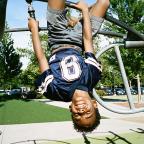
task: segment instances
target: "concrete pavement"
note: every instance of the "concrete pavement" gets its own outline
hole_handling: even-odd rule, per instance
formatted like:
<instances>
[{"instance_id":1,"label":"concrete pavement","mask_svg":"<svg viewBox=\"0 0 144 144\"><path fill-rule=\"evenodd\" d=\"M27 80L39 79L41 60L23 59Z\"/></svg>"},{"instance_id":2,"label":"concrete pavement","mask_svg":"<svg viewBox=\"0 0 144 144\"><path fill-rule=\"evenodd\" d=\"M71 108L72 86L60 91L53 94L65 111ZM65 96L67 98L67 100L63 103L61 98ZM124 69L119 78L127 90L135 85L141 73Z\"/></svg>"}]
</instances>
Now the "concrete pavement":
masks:
<instances>
[{"instance_id":1,"label":"concrete pavement","mask_svg":"<svg viewBox=\"0 0 144 144\"><path fill-rule=\"evenodd\" d=\"M41 123L29 124L9 125L1 125L0 128L2 132L2 136L1 134L0 139L1 144L12 144L16 143L25 144L28 142L34 142L31 140L35 140L56 141L60 141L70 139L78 138L82 138L82 134L80 133L78 133L73 129L72 122L54 122L50 123ZM112 119L102 119L101 122L100 126L90 134L87 135L90 136L99 136L108 135L109 133L109 131L111 131L118 134L121 133L132 132L131 129L137 131L138 129L139 128L144 129L144 124L140 123L126 121L122 120Z\"/></svg>"}]
</instances>

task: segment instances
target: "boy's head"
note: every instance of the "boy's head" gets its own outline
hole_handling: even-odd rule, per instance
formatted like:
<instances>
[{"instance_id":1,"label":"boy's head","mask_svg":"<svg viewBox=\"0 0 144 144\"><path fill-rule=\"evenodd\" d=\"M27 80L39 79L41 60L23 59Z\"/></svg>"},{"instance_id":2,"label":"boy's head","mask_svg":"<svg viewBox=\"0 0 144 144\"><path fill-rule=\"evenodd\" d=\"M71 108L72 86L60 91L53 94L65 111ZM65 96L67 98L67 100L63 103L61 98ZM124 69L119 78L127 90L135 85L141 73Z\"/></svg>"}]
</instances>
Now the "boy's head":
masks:
<instances>
[{"instance_id":1,"label":"boy's head","mask_svg":"<svg viewBox=\"0 0 144 144\"><path fill-rule=\"evenodd\" d=\"M100 121L100 115L98 110L96 101L91 99L88 93L88 92L80 90L76 90L73 96L71 106L70 104L70 109L74 126L75 129L80 132L90 132L96 128L99 125Z\"/></svg>"}]
</instances>

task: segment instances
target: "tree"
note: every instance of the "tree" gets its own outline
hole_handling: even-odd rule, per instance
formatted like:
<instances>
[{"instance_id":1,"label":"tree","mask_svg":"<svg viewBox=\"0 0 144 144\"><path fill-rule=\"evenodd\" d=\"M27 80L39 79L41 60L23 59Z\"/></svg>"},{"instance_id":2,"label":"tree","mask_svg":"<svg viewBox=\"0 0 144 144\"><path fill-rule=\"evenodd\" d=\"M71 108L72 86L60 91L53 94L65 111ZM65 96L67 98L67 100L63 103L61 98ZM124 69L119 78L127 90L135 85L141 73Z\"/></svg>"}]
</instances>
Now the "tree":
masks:
<instances>
[{"instance_id":1,"label":"tree","mask_svg":"<svg viewBox=\"0 0 144 144\"><path fill-rule=\"evenodd\" d=\"M118 19L123 22L139 31L139 32L144 33L144 1L142 0L111 0L111 4L109 12L110 14ZM123 49L125 48L121 49L121 52L125 67L127 75L129 79L130 80L134 78L137 74L140 74L140 78L144 76L144 49ZM118 69L118 64L115 56L114 51L112 51L108 53L110 55L105 55L104 59L108 61L109 65L113 66L117 71ZM106 29L117 32L125 33L125 30L110 23L106 23L105 29Z\"/></svg>"},{"instance_id":2,"label":"tree","mask_svg":"<svg viewBox=\"0 0 144 144\"><path fill-rule=\"evenodd\" d=\"M1 65L0 69L0 73L1 83L3 83L3 84L8 82L12 82L13 79L18 76L18 75L21 71L20 68L21 70L22 63L20 61L20 55L16 53L15 48L13 46L13 42L11 38L11 35L9 33L5 33L3 38L1 42L0 51L0 65Z\"/></svg>"},{"instance_id":3,"label":"tree","mask_svg":"<svg viewBox=\"0 0 144 144\"><path fill-rule=\"evenodd\" d=\"M30 59L30 61L26 69L22 71L22 73L20 75L21 83L25 85L33 87L34 85L34 83L37 78L39 74L39 69L38 65L34 52L32 50L22 49L18 49L18 52L21 56L26 57L29 59ZM40 33L40 38L42 46L42 47L45 51L46 56L48 57L50 54L50 50L48 46L48 37L47 33Z\"/></svg>"}]
</instances>

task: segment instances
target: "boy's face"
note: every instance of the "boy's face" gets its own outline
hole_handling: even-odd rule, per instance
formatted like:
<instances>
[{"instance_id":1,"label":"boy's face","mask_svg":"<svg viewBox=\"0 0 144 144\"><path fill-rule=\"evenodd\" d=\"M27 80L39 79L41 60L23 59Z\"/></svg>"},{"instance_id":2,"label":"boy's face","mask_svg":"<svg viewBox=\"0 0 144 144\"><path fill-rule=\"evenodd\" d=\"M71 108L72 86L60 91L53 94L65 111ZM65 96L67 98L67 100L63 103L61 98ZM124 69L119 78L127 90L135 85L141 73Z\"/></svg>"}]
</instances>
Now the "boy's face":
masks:
<instances>
[{"instance_id":1,"label":"boy's face","mask_svg":"<svg viewBox=\"0 0 144 144\"><path fill-rule=\"evenodd\" d=\"M73 120L73 122L74 120L76 124L83 127L91 127L94 123L96 119L96 115L95 110L96 112L97 105L95 100L91 100L91 99L88 94L89 93L85 94L85 97L82 93L82 95L80 94L74 97L70 106L69 107L72 114ZM87 95L89 96L86 96Z\"/></svg>"}]
</instances>

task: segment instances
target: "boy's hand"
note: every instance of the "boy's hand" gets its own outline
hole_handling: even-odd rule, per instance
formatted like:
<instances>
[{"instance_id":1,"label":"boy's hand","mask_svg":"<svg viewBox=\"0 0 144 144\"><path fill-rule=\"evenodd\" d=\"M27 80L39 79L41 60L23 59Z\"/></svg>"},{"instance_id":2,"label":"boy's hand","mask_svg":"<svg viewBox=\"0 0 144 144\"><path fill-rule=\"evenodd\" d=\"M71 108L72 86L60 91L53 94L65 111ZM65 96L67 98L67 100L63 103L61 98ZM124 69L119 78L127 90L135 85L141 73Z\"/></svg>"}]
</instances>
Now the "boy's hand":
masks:
<instances>
[{"instance_id":1,"label":"boy's hand","mask_svg":"<svg viewBox=\"0 0 144 144\"><path fill-rule=\"evenodd\" d=\"M79 21L80 20L74 17L70 17L69 21L68 22L67 27L74 27Z\"/></svg>"},{"instance_id":2,"label":"boy's hand","mask_svg":"<svg viewBox=\"0 0 144 144\"><path fill-rule=\"evenodd\" d=\"M28 23L29 30L32 32L35 31L39 31L39 25L38 21L34 20L36 19L31 18L27 19L29 20Z\"/></svg>"},{"instance_id":3,"label":"boy's hand","mask_svg":"<svg viewBox=\"0 0 144 144\"><path fill-rule=\"evenodd\" d=\"M76 8L77 9L78 9L82 11L88 10L88 4L84 1L86 0L80 0L79 2L75 4L71 4L71 6Z\"/></svg>"}]
</instances>

